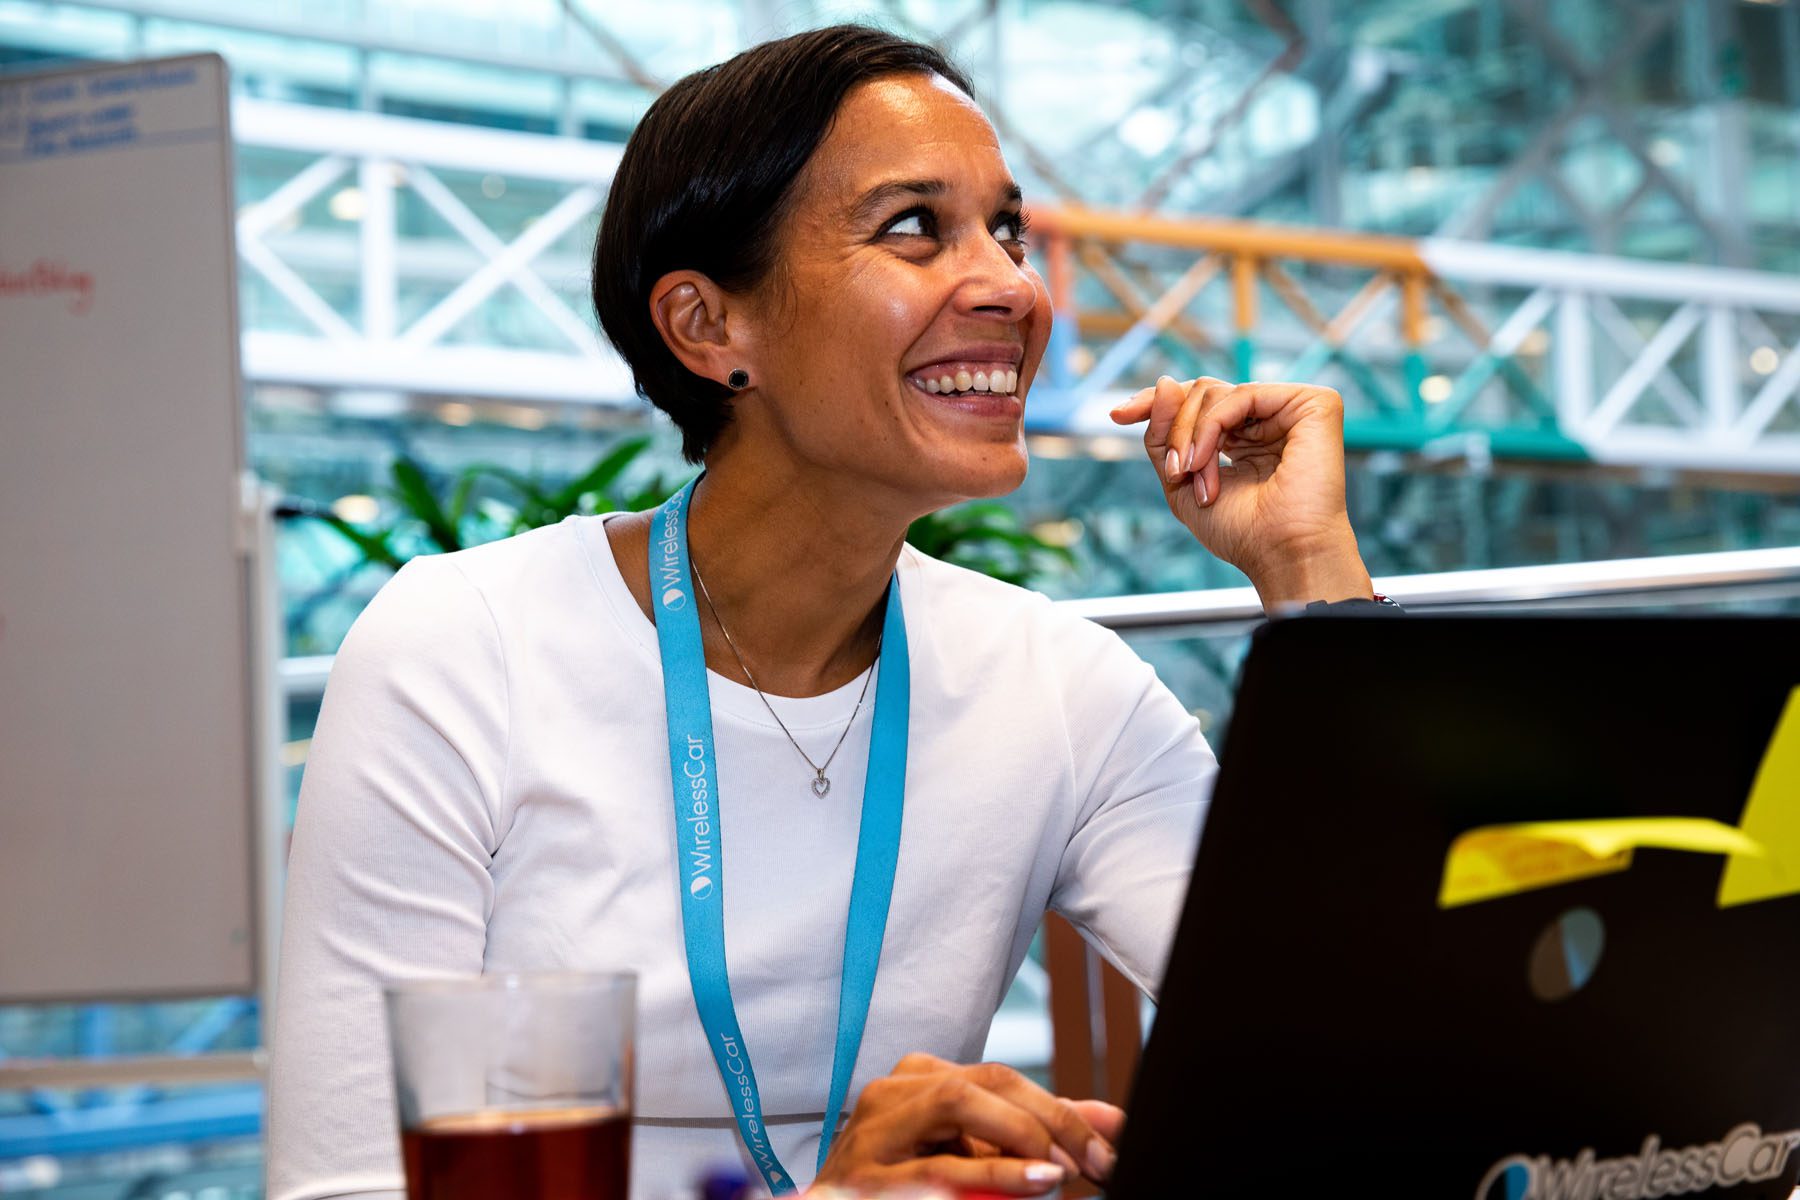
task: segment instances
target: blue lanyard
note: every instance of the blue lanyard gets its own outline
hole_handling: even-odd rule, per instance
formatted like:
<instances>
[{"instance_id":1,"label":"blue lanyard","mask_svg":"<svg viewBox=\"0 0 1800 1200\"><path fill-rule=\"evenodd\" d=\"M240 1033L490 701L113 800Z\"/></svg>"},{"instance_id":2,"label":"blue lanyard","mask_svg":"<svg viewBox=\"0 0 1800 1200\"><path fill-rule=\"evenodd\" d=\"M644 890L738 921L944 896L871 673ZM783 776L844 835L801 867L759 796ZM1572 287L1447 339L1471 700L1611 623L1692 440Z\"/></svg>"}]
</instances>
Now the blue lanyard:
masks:
<instances>
[{"instance_id":1,"label":"blue lanyard","mask_svg":"<svg viewBox=\"0 0 1800 1200\"><path fill-rule=\"evenodd\" d=\"M724 940L720 795L708 680L688 553L687 525L696 479L654 513L649 546L649 573L664 679L684 936L689 974L696 1005L743 1140L773 1194L793 1192L796 1186L771 1147L755 1078L730 992ZM898 578L889 585L858 844L843 958L835 1054L817 1164L823 1166L836 1130L867 1019L891 896L900 840L910 703L910 670Z\"/></svg>"}]
</instances>

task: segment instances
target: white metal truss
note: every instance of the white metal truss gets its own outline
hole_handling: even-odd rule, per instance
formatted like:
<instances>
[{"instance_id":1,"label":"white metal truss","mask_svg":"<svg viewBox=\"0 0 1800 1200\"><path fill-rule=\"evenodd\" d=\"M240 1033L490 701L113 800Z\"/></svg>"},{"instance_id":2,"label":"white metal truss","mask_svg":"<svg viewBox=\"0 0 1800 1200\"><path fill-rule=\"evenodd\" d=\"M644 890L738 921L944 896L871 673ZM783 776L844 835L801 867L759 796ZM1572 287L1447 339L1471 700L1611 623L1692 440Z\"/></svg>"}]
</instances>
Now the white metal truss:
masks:
<instances>
[{"instance_id":1,"label":"white metal truss","mask_svg":"<svg viewBox=\"0 0 1800 1200\"><path fill-rule=\"evenodd\" d=\"M1773 334L1770 321L1793 327L1800 316L1800 279L1766 272L1669 264L1433 239L1421 243L1421 257L1445 282L1470 291L1482 288L1532 289L1512 314L1488 312L1502 320L1489 352L1510 357L1531 328L1544 324L1558 428L1599 462L1723 471L1800 473L1800 420L1778 421L1800 403L1800 343ZM1624 361L1623 369L1609 375L1595 351L1596 337L1604 337ZM1661 318L1647 337L1620 309L1627 305ZM1697 391L1673 369L1678 356L1690 364ZM1526 313L1529 321L1507 320Z\"/></svg>"},{"instance_id":2,"label":"white metal truss","mask_svg":"<svg viewBox=\"0 0 1800 1200\"><path fill-rule=\"evenodd\" d=\"M534 266L546 249L598 210L621 148L578 139L477 129L382 115L240 99L233 104L234 134L239 145L317 156L267 197L245 207L238 219L239 252L244 269L261 277L313 326L307 333L246 329L243 350L245 373L252 381L530 400L619 404L633 399L629 373L587 322L547 285ZM269 233L354 171L363 203L355 235L359 263L360 316L355 320L332 305L268 244ZM396 319L401 268L393 193L402 186L412 188L474 250L473 265L446 297L401 329ZM496 234L438 178L447 169L562 184L562 195L511 242ZM443 342L457 324L509 287L517 290L560 336L557 350Z\"/></svg>"}]
</instances>

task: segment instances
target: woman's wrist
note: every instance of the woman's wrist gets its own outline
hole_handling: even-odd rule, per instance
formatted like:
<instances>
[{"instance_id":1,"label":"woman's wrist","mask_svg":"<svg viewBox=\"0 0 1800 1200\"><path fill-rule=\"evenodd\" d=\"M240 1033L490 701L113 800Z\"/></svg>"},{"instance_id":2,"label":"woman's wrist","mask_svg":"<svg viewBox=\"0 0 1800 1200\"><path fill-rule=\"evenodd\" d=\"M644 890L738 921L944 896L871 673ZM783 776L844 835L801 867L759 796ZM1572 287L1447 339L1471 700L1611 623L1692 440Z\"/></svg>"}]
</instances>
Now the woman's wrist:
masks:
<instances>
[{"instance_id":1,"label":"woman's wrist","mask_svg":"<svg viewBox=\"0 0 1800 1200\"><path fill-rule=\"evenodd\" d=\"M1353 599L1369 599L1374 595L1372 581L1360 555L1353 532L1347 527L1340 533L1283 548L1247 572L1266 612L1272 612L1317 601L1332 602Z\"/></svg>"}]
</instances>

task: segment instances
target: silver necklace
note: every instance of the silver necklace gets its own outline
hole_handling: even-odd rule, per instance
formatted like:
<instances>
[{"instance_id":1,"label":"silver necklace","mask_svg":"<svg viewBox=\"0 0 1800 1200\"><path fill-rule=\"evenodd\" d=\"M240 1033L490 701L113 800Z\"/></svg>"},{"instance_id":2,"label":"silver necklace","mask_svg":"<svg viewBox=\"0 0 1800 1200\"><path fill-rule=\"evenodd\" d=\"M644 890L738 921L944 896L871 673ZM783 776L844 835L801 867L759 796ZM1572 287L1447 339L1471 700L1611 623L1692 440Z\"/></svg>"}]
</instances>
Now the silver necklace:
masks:
<instances>
[{"instance_id":1,"label":"silver necklace","mask_svg":"<svg viewBox=\"0 0 1800 1200\"><path fill-rule=\"evenodd\" d=\"M851 716L823 764L815 763L793 736L772 706L766 694L762 690L720 617L697 567L690 558L690 568L707 606L746 678L792 746L814 772L810 787L816 797L824 798L828 793L832 784L826 772L845 740L866 698L869 686L876 672L873 663L865 676L864 683ZM877 638L876 661L879 662L881 639Z\"/></svg>"}]
</instances>

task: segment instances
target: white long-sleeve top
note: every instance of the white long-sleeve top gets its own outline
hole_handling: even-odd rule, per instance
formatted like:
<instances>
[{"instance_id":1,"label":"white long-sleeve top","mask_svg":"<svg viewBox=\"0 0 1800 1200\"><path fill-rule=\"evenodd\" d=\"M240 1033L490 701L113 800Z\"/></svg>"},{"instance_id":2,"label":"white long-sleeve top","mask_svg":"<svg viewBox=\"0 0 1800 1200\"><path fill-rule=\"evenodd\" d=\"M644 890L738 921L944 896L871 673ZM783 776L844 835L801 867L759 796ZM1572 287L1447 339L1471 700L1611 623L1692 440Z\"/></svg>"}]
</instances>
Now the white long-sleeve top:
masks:
<instances>
[{"instance_id":1,"label":"white long-sleeve top","mask_svg":"<svg viewBox=\"0 0 1800 1200\"><path fill-rule=\"evenodd\" d=\"M398 1193L403 1186L379 986L387 979L552 968L637 971L639 1011L632 1196L640 1200L686 1195L702 1169L723 1161L749 1165L692 1000L682 933L662 680L655 630L627 589L599 517L578 519L457 554L414 560L383 588L350 632L336 660L309 757L291 849L270 1084L267 1165L270 1200ZM897 567L910 649L912 695L901 847L880 966L849 1097L913 1050L971 1062L1047 908L1067 916L1146 992L1159 981L1216 765L1194 719L1115 634L1059 611L1042 597L905 550ZM812 773L751 690L715 674L710 679L717 749L727 956L737 1014L755 1065L773 1148L802 1182L812 1178L834 1048L837 1000L873 703L865 703L831 768L828 796L811 794ZM821 760L854 710L862 678L825 696L771 701L814 760Z\"/></svg>"}]
</instances>

